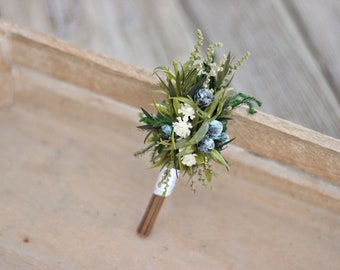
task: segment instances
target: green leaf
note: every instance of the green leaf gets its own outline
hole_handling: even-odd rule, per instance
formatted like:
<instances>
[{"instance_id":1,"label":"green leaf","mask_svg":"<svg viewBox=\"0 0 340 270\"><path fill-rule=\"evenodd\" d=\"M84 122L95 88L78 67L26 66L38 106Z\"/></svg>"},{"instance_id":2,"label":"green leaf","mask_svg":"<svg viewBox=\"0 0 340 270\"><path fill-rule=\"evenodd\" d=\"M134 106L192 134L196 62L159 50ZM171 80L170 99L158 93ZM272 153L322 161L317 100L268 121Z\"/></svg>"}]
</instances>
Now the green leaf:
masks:
<instances>
[{"instance_id":1,"label":"green leaf","mask_svg":"<svg viewBox=\"0 0 340 270\"><path fill-rule=\"evenodd\" d=\"M222 155L215 149L213 149L209 154L212 159L216 162L224 166L229 170L229 165Z\"/></svg>"},{"instance_id":2,"label":"green leaf","mask_svg":"<svg viewBox=\"0 0 340 270\"><path fill-rule=\"evenodd\" d=\"M204 170L205 176L208 182L211 182L213 174L211 170L210 169L206 169Z\"/></svg>"},{"instance_id":3,"label":"green leaf","mask_svg":"<svg viewBox=\"0 0 340 270\"><path fill-rule=\"evenodd\" d=\"M177 91L173 84L171 80L168 80L168 85L169 83L168 89L169 87L169 93L170 97L178 96L177 95Z\"/></svg>"},{"instance_id":4,"label":"green leaf","mask_svg":"<svg viewBox=\"0 0 340 270\"><path fill-rule=\"evenodd\" d=\"M170 71L169 67L164 66L160 66L155 68L153 73L155 74L158 72L156 71L160 71L162 72L166 75L167 79L175 79L175 75Z\"/></svg>"},{"instance_id":5,"label":"green leaf","mask_svg":"<svg viewBox=\"0 0 340 270\"><path fill-rule=\"evenodd\" d=\"M164 95L168 97L169 96L169 92L164 90L154 90L153 92L156 94L160 94Z\"/></svg>"},{"instance_id":6,"label":"green leaf","mask_svg":"<svg viewBox=\"0 0 340 270\"><path fill-rule=\"evenodd\" d=\"M234 73L224 86L225 87L229 87L234 77Z\"/></svg>"},{"instance_id":7,"label":"green leaf","mask_svg":"<svg viewBox=\"0 0 340 270\"><path fill-rule=\"evenodd\" d=\"M175 60L173 60L173 64L172 62L174 70L174 74L177 74L178 70L178 62Z\"/></svg>"},{"instance_id":8,"label":"green leaf","mask_svg":"<svg viewBox=\"0 0 340 270\"><path fill-rule=\"evenodd\" d=\"M156 73L155 74L159 80L160 82L160 86L165 89L169 91L170 93L170 89L169 88L162 78Z\"/></svg>"},{"instance_id":9,"label":"green leaf","mask_svg":"<svg viewBox=\"0 0 340 270\"><path fill-rule=\"evenodd\" d=\"M214 119L220 118L219 117L223 111L223 108L225 103L228 98L227 96L226 96L222 98L219 103L215 114Z\"/></svg>"},{"instance_id":10,"label":"green leaf","mask_svg":"<svg viewBox=\"0 0 340 270\"><path fill-rule=\"evenodd\" d=\"M249 114L253 114L257 112L256 111L253 107L254 107L254 103L258 105L259 106L263 105L262 104L260 101L253 97L247 95L243 93L240 92L236 94L228 99L226 103L226 106L231 106L233 109L237 107L242 104L247 105L248 107L248 112Z\"/></svg>"},{"instance_id":11,"label":"green leaf","mask_svg":"<svg viewBox=\"0 0 340 270\"><path fill-rule=\"evenodd\" d=\"M154 106L157 110L158 113L165 118L171 118L171 114L170 113L167 109L167 107L161 104L158 104L154 102Z\"/></svg>"},{"instance_id":12,"label":"green leaf","mask_svg":"<svg viewBox=\"0 0 340 270\"><path fill-rule=\"evenodd\" d=\"M182 139L176 142L174 138L172 138L173 144L165 149L166 150L171 150L180 149L184 147L187 147L189 145L188 142L190 140L186 139Z\"/></svg>"},{"instance_id":13,"label":"green leaf","mask_svg":"<svg viewBox=\"0 0 340 270\"><path fill-rule=\"evenodd\" d=\"M189 141L188 144L191 145L196 144L203 139L207 132L209 128L209 125L210 121L205 121L197 131L192 137Z\"/></svg>"},{"instance_id":14,"label":"green leaf","mask_svg":"<svg viewBox=\"0 0 340 270\"><path fill-rule=\"evenodd\" d=\"M206 112L211 116L213 114L217 107L220 101L227 90L228 89L224 89L217 91L217 92L214 96L214 101L209 105L205 111Z\"/></svg>"},{"instance_id":15,"label":"green leaf","mask_svg":"<svg viewBox=\"0 0 340 270\"><path fill-rule=\"evenodd\" d=\"M144 140L144 144L147 142L148 138L152 135L153 131L149 131L145 137ZM154 144L155 146L155 143ZM151 147L150 148L151 150Z\"/></svg>"},{"instance_id":16,"label":"green leaf","mask_svg":"<svg viewBox=\"0 0 340 270\"><path fill-rule=\"evenodd\" d=\"M206 134L208 130L209 126L209 121L205 121L207 122L204 122L194 135L189 139L188 138L182 139L176 142L175 145L169 146L171 147L166 148L166 150L170 150L179 149L195 145L200 141L201 141Z\"/></svg>"},{"instance_id":17,"label":"green leaf","mask_svg":"<svg viewBox=\"0 0 340 270\"><path fill-rule=\"evenodd\" d=\"M168 163L168 157L164 156L156 162L154 163L149 167L150 169L158 167L163 165L167 163Z\"/></svg>"},{"instance_id":18,"label":"green leaf","mask_svg":"<svg viewBox=\"0 0 340 270\"><path fill-rule=\"evenodd\" d=\"M191 146L186 147L178 153L177 154L176 156L179 158L185 155L194 153L196 149L197 148L193 145L189 145Z\"/></svg>"},{"instance_id":19,"label":"green leaf","mask_svg":"<svg viewBox=\"0 0 340 270\"><path fill-rule=\"evenodd\" d=\"M144 115L148 118L153 119L153 116L144 109L142 107L141 109Z\"/></svg>"},{"instance_id":20,"label":"green leaf","mask_svg":"<svg viewBox=\"0 0 340 270\"><path fill-rule=\"evenodd\" d=\"M148 124L149 125L145 125L137 126L138 129L147 130L149 130L153 128L153 126Z\"/></svg>"},{"instance_id":21,"label":"green leaf","mask_svg":"<svg viewBox=\"0 0 340 270\"><path fill-rule=\"evenodd\" d=\"M197 70L195 69L191 69L188 73L183 79L183 95L188 95L190 91L196 84L197 74Z\"/></svg>"},{"instance_id":22,"label":"green leaf","mask_svg":"<svg viewBox=\"0 0 340 270\"><path fill-rule=\"evenodd\" d=\"M162 88L167 90L168 91L170 96L176 96L176 91L172 84L170 79L168 79L169 85L166 84L168 83L165 83L163 79L156 73L155 74L159 80L160 82L160 87L162 87Z\"/></svg>"},{"instance_id":23,"label":"green leaf","mask_svg":"<svg viewBox=\"0 0 340 270\"><path fill-rule=\"evenodd\" d=\"M206 78L205 74L190 90L187 95L191 97L192 98L194 98L194 96L197 90L201 89L203 86L204 81L205 83Z\"/></svg>"},{"instance_id":24,"label":"green leaf","mask_svg":"<svg viewBox=\"0 0 340 270\"><path fill-rule=\"evenodd\" d=\"M173 107L176 115L178 116L178 111L180 108L180 103L178 99L174 98L172 99L173 101Z\"/></svg>"},{"instance_id":25,"label":"green leaf","mask_svg":"<svg viewBox=\"0 0 340 270\"><path fill-rule=\"evenodd\" d=\"M182 86L180 73L178 70L176 73L176 77L175 81L176 81L177 96L182 96L182 88L181 90Z\"/></svg>"},{"instance_id":26,"label":"green leaf","mask_svg":"<svg viewBox=\"0 0 340 270\"><path fill-rule=\"evenodd\" d=\"M205 155L202 153L198 151L196 154L197 154L196 160L197 164L201 165L199 164L204 164L205 160Z\"/></svg>"}]
</instances>

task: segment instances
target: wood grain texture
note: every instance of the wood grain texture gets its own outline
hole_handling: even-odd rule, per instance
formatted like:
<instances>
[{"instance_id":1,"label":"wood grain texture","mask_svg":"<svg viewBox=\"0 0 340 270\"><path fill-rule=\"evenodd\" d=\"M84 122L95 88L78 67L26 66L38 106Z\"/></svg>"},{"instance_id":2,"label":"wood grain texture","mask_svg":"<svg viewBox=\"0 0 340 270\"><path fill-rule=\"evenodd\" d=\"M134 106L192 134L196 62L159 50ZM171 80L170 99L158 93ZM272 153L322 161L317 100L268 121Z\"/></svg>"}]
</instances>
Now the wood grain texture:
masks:
<instances>
[{"instance_id":1,"label":"wood grain texture","mask_svg":"<svg viewBox=\"0 0 340 270\"><path fill-rule=\"evenodd\" d=\"M252 56L235 76L234 85L237 89L244 91L261 99L264 103L263 111L338 138L340 134L339 118L340 114L340 107L335 95L324 76L319 70L319 66L309 49L305 44L296 26L292 21L289 14L280 1L228 1L228 2L213 0L207 6L206 1L185 1L187 8L197 19L199 25L206 34L209 41L222 41L228 49L235 53L239 57L250 49Z\"/></svg>"},{"instance_id":2,"label":"wood grain texture","mask_svg":"<svg viewBox=\"0 0 340 270\"><path fill-rule=\"evenodd\" d=\"M319 66L331 87L332 87L339 103L340 99L340 64L338 60L339 58L340 39L337 33L340 26L340 3L336 0L330 0L320 4L320 2L316 0L290 1L283 2L287 7L300 30L301 36L307 41L306 43L319 65Z\"/></svg>"},{"instance_id":3,"label":"wood grain texture","mask_svg":"<svg viewBox=\"0 0 340 270\"><path fill-rule=\"evenodd\" d=\"M221 167L216 168L219 175L214 181L215 191L208 191L196 186L198 194L193 196L180 178L174 193L164 206L151 236L147 239L141 239L134 231L142 214L157 175L156 170L145 170L149 158L136 159L131 155L141 145L140 134L136 132L136 108L115 101L106 97L51 78L19 66L14 66L16 99L14 105L0 109L0 178L0 265L15 269L161 269L265 269L337 269L339 262L340 220L339 189L331 184L321 192L320 183L309 175L233 147L226 150L233 167L229 174ZM316 184L307 188L300 183L294 183L293 179Z\"/></svg>"},{"instance_id":4,"label":"wood grain texture","mask_svg":"<svg viewBox=\"0 0 340 270\"><path fill-rule=\"evenodd\" d=\"M11 29L9 36L10 49L8 52L8 56L13 63L25 66L39 71L54 77L74 84L80 86L85 87L107 96L121 97L120 101L128 103L131 98L124 94L130 89L135 93L135 105L140 107L140 96L151 94L152 90L156 89L154 82L149 73L141 69L135 68L128 64L99 55L95 55L84 49L71 46L65 42L49 37L33 33L2 21L1 27L4 29ZM142 87L145 82L146 86ZM146 94L142 92L146 90ZM114 86L119 85L119 87Z\"/></svg>"},{"instance_id":5,"label":"wood grain texture","mask_svg":"<svg viewBox=\"0 0 340 270\"><path fill-rule=\"evenodd\" d=\"M185 61L195 41L194 33L197 27L201 27L206 35L208 41L223 41L227 50L231 50L238 56L249 50L253 54L235 78L235 86L239 89L255 95L264 101L263 111L340 139L339 116L338 84L339 72L337 63L340 38L338 32L339 5L337 0L329 0L325 4L319 1L291 3L287 1L223 1L219 0L209 1L172 0L163 2L152 0L133 1L129 0L108 1L104 0L93 1L65 0L6 1L0 0L0 12L2 17L38 31L55 35L84 47L146 69L151 71L155 67L161 65L170 65L173 58Z\"/></svg>"},{"instance_id":6,"label":"wood grain texture","mask_svg":"<svg viewBox=\"0 0 340 270\"><path fill-rule=\"evenodd\" d=\"M248 115L246 108L240 108L233 113L234 121L230 121L230 135L237 138L235 141L236 144L252 152L300 169L328 180L332 182L336 185L340 185L340 141L333 138L305 128L282 119L276 118L260 112L252 117Z\"/></svg>"},{"instance_id":7,"label":"wood grain texture","mask_svg":"<svg viewBox=\"0 0 340 270\"><path fill-rule=\"evenodd\" d=\"M0 30L0 89L0 107L3 106L10 105L13 101L13 83L11 71L11 65L9 62L8 55L9 51L8 53L9 48L8 39L6 36L6 32Z\"/></svg>"},{"instance_id":8,"label":"wood grain texture","mask_svg":"<svg viewBox=\"0 0 340 270\"><path fill-rule=\"evenodd\" d=\"M22 269L29 270L53 270L51 269L57 270L61 268L54 268L56 267L51 268L48 264L43 263L38 259L33 258L29 256L24 256L20 255L17 251L11 251L7 250L4 248L0 248L0 265L1 269L22 270Z\"/></svg>"},{"instance_id":9,"label":"wood grain texture","mask_svg":"<svg viewBox=\"0 0 340 270\"><path fill-rule=\"evenodd\" d=\"M189 19L183 11L178 0L167 1L161 4L156 0L137 1L129 0L107 1L100 0L95 2L87 0L83 1L73 0L36 0L32 2L14 0L9 3L5 1L0 1L0 8L2 17L36 31L54 35L72 42L96 52L110 56L140 67L150 70L157 66L171 62L175 58L185 60L192 49L192 45L195 35L190 26ZM26 12L25 9L27 4L31 5ZM172 37L180 38L180 43Z\"/></svg>"}]
</instances>

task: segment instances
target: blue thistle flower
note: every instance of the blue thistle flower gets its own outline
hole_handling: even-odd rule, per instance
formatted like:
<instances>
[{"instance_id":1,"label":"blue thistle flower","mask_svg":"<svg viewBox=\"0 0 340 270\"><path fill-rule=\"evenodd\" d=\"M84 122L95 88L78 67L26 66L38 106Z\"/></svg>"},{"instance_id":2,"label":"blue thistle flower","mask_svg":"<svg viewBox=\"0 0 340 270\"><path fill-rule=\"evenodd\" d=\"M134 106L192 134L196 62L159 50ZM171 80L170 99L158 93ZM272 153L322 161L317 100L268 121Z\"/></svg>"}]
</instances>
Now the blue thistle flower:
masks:
<instances>
[{"instance_id":1,"label":"blue thistle flower","mask_svg":"<svg viewBox=\"0 0 340 270\"><path fill-rule=\"evenodd\" d=\"M210 105L213 101L214 100L214 96L212 92L208 89L204 88L197 90L194 96L194 100L199 106L206 107Z\"/></svg>"},{"instance_id":2,"label":"blue thistle flower","mask_svg":"<svg viewBox=\"0 0 340 270\"><path fill-rule=\"evenodd\" d=\"M164 136L162 137L166 139L167 139L171 137L172 132L172 128L171 126L166 124L167 125L162 125L161 128L162 131Z\"/></svg>"},{"instance_id":3,"label":"blue thistle flower","mask_svg":"<svg viewBox=\"0 0 340 270\"><path fill-rule=\"evenodd\" d=\"M208 153L212 151L215 147L215 144L213 139L208 136L205 136L197 145L197 149L200 151L204 153Z\"/></svg>"},{"instance_id":4,"label":"blue thistle flower","mask_svg":"<svg viewBox=\"0 0 340 270\"><path fill-rule=\"evenodd\" d=\"M208 136L215 140L216 140L220 137L223 130L223 125L220 121L216 120L214 120L210 122L208 132Z\"/></svg>"}]
</instances>

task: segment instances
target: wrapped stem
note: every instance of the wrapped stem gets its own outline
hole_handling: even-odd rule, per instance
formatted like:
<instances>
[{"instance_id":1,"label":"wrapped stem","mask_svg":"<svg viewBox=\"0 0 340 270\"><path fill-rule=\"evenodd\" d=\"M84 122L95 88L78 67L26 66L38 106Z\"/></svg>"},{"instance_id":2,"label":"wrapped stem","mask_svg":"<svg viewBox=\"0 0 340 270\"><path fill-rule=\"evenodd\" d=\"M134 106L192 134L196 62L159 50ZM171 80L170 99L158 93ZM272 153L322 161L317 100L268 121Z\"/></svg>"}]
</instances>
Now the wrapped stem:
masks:
<instances>
[{"instance_id":1,"label":"wrapped stem","mask_svg":"<svg viewBox=\"0 0 340 270\"><path fill-rule=\"evenodd\" d=\"M175 185L178 177L178 170L165 168L160 172L154 190L148 205L141 221L138 227L137 232L142 236L146 237L151 233L153 226L156 220L161 208L164 201L166 197L170 196Z\"/></svg>"}]
</instances>

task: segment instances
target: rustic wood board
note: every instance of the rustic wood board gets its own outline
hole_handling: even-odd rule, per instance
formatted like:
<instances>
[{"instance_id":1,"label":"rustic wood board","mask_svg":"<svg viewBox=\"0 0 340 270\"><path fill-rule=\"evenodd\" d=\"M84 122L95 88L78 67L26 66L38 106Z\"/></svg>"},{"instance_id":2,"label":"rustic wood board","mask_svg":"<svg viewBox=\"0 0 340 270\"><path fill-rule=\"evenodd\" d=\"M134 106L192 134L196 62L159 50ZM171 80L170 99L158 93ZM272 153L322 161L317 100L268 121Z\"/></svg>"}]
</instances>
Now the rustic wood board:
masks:
<instances>
[{"instance_id":1,"label":"rustic wood board","mask_svg":"<svg viewBox=\"0 0 340 270\"><path fill-rule=\"evenodd\" d=\"M291 1L284 1L292 16L299 28L301 34L305 40L306 44L319 64L320 68L334 92L339 102L340 100L340 77L339 79L340 69L339 57L340 39L338 34L337 34L340 27L340 2L336 0L331 0L322 2L315 0Z\"/></svg>"},{"instance_id":2,"label":"rustic wood board","mask_svg":"<svg viewBox=\"0 0 340 270\"><path fill-rule=\"evenodd\" d=\"M214 180L215 191L210 191L198 188L198 194L194 195L180 182L171 198L167 199L152 235L146 239L140 238L135 231L149 198L157 171L144 169L147 163L147 158L134 159L131 153L141 146L141 134L135 131L137 109L89 91L55 80L17 66L13 73L15 81L15 104L0 109L0 178L0 268L7 269L199 269L337 269L339 264L340 222L339 192L336 188L325 197L330 200L328 205L313 192L309 193L303 188L296 194L296 186L284 180L287 175L308 179L312 177L284 166L233 148L229 149L233 166L230 174L218 168L219 177ZM254 174L254 166L260 168L261 173ZM266 184L264 179L279 179L284 181L270 181Z\"/></svg>"},{"instance_id":3,"label":"rustic wood board","mask_svg":"<svg viewBox=\"0 0 340 270\"><path fill-rule=\"evenodd\" d=\"M207 5L205 1L186 1L191 14L199 19L199 25L206 34L209 41L216 41L221 40L227 48L239 56L250 50L252 55L240 72L235 77L234 84L236 88L252 94L257 97L261 97L264 103L263 110L277 116L332 136L339 137L340 131L339 121L340 107L334 92L319 69L319 65L306 45L285 7L280 1L229 1L227 5L222 1L214 0ZM223 20L216 20L216 18L223 18Z\"/></svg>"},{"instance_id":4,"label":"rustic wood board","mask_svg":"<svg viewBox=\"0 0 340 270\"><path fill-rule=\"evenodd\" d=\"M9 62L7 61L7 57L9 46L7 40L5 31L0 30L0 83L2 90L1 88L0 95L0 107L5 106L12 103L13 97L13 82L11 72L11 66Z\"/></svg>"},{"instance_id":5,"label":"rustic wood board","mask_svg":"<svg viewBox=\"0 0 340 270\"><path fill-rule=\"evenodd\" d=\"M99 0L95 2L91 1L63 0L56 1L46 0L37 0L33 2L25 2L18 0L14 0L10 2L0 0L0 6L1 16L7 20L17 23L30 29L59 37L99 53L104 54L137 66L150 70L159 65L170 63L174 58L185 61L192 48L195 37L195 31L181 6L180 1L176 0L167 1L161 4L156 0L136 1L131 0L117 1L105 1Z\"/></svg>"}]
</instances>

